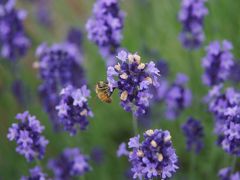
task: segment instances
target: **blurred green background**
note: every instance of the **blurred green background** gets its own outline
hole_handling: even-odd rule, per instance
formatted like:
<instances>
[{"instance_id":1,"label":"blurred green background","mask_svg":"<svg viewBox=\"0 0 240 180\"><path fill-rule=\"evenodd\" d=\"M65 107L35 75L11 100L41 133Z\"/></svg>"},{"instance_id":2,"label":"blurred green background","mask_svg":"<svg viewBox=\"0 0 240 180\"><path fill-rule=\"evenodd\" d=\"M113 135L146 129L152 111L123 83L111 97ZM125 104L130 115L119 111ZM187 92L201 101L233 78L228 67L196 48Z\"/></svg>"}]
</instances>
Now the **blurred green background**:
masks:
<instances>
[{"instance_id":1,"label":"blurred green background","mask_svg":"<svg viewBox=\"0 0 240 180\"><path fill-rule=\"evenodd\" d=\"M116 158L116 151L119 144L123 141L127 142L129 138L133 136L131 114L127 113L120 107L117 93L113 94L113 104L103 104L97 98L94 91L95 82L106 79L105 65L95 45L87 40L84 26L87 19L91 14L93 0L50 0L50 14L54 25L50 27L44 27L37 22L35 17L36 9L35 5L26 0L19 0L16 7L28 10L28 16L25 23L27 33L31 39L32 45L26 57L23 58L19 64L19 75L27 87L29 100L28 110L37 117L46 128L43 135L51 142L47 147L46 157L42 160L44 171L48 172L46 166L48 158L57 156L66 147L79 147L85 154L89 154L94 147L101 147L104 151L104 160L101 165L91 162L93 170L85 175L86 180L121 180L126 179L124 174L129 167L126 157ZM157 50L162 58L168 62L170 67L170 80L174 79L177 72L186 73L190 78L189 86L193 91L194 103L189 109L185 110L177 120L172 122L165 120L161 112L161 106L154 106L151 128L159 128L169 130L173 139L173 143L179 158L179 169L173 178L186 180L217 179L218 170L231 164L232 158L215 145L216 136L212 133L213 127L213 118L207 111L207 107L201 104L201 99L207 92L207 87L202 85L201 78L202 71L201 64L201 59L204 55L204 48L210 41L227 39L233 42L234 48L233 52L236 58L240 56L240 17L238 13L240 9L240 1L232 0L210 0L206 3L210 13L205 20L205 27L206 41L200 50L189 53L183 48L178 40L178 35L182 27L176 18L180 7L180 1L172 0L121 0L121 7L126 13L124 32L123 46L131 52L138 52L146 62L157 57L150 57L144 54L143 46ZM90 124L87 131L78 133L75 137L70 137L66 132L58 133L53 132L47 115L43 110L37 96L37 88L40 83L37 70L32 68L32 63L36 61L35 52L37 46L43 42L53 43L64 41L68 29L72 26L79 27L84 31L84 41L83 45L84 55L84 65L89 85L92 90L90 104L94 114L94 118L90 119ZM20 155L15 152L16 143L7 141L6 135L9 127L15 120L15 114L25 110L15 99L10 90L14 78L8 63L0 60L0 110L1 120L0 131L1 135L0 142L0 180L14 180L28 174L28 169L34 166L35 162L29 163ZM205 149L198 155L185 151L185 140L179 126L188 116L192 116L202 121L205 129ZM138 131L142 132L147 129L142 128ZM192 64L196 68L193 72Z\"/></svg>"}]
</instances>

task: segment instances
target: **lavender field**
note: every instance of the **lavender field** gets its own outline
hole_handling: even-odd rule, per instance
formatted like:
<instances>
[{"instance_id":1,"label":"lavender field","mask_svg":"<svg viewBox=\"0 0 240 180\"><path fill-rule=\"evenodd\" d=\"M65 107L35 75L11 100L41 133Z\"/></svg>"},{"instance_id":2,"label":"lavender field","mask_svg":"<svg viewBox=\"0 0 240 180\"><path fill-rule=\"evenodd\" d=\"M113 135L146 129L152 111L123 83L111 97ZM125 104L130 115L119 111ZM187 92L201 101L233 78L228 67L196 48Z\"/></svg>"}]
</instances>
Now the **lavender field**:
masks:
<instances>
[{"instance_id":1,"label":"lavender field","mask_svg":"<svg viewBox=\"0 0 240 180\"><path fill-rule=\"evenodd\" d=\"M135 179L218 180L240 180L240 85L240 18L238 14L240 7L240 1L225 0L59 0L0 0L0 113L1 117L0 134L0 180L76 180L122 180Z\"/></svg>"}]
</instances>

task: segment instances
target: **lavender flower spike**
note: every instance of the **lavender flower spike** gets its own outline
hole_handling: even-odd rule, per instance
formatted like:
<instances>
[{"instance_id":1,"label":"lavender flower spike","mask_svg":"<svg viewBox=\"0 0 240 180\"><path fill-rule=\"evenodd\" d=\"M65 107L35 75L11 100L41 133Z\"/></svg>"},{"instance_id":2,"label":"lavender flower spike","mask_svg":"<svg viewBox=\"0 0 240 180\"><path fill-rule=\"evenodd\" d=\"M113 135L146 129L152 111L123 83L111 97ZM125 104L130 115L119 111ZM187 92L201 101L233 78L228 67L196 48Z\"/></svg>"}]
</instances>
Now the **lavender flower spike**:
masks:
<instances>
[{"instance_id":1,"label":"lavender flower spike","mask_svg":"<svg viewBox=\"0 0 240 180\"><path fill-rule=\"evenodd\" d=\"M47 29L47 27L51 27L53 25L53 21L51 11L51 1L45 0L39 0L35 2L36 4L36 15L35 15L37 20L39 24L45 26Z\"/></svg>"},{"instance_id":2,"label":"lavender flower spike","mask_svg":"<svg viewBox=\"0 0 240 180\"><path fill-rule=\"evenodd\" d=\"M16 10L14 6L15 6L15 0L9 0L7 1L1 1L0 4L0 57L8 59L12 61L16 61L17 60L25 55L30 45L30 42L27 36L26 36L24 27L22 22L25 18L26 16L26 12L22 10Z\"/></svg>"},{"instance_id":3,"label":"lavender flower spike","mask_svg":"<svg viewBox=\"0 0 240 180\"><path fill-rule=\"evenodd\" d=\"M178 16L179 21L182 23L182 31L180 34L180 40L183 46L188 49L195 49L199 48L202 44L205 38L204 32L203 31L204 17L208 14L208 10L205 6L205 1L207 0L182 0L181 7L181 9Z\"/></svg>"},{"instance_id":4,"label":"lavender flower spike","mask_svg":"<svg viewBox=\"0 0 240 180\"><path fill-rule=\"evenodd\" d=\"M130 155L129 154L129 152L126 147L126 142L125 144L124 142L120 144L118 149L117 152L117 157L126 156Z\"/></svg>"},{"instance_id":5,"label":"lavender flower spike","mask_svg":"<svg viewBox=\"0 0 240 180\"><path fill-rule=\"evenodd\" d=\"M82 49L83 35L81 29L76 27L71 27L68 31L66 39L67 42L72 44L76 45L79 50L81 51Z\"/></svg>"},{"instance_id":6,"label":"lavender flower spike","mask_svg":"<svg viewBox=\"0 0 240 180\"><path fill-rule=\"evenodd\" d=\"M235 115L231 116L230 116L223 122L223 126L222 133L219 134L218 140L218 144L228 153L232 155L240 156L240 110L238 107L238 110Z\"/></svg>"},{"instance_id":7,"label":"lavender flower spike","mask_svg":"<svg viewBox=\"0 0 240 180\"><path fill-rule=\"evenodd\" d=\"M48 178L47 179L47 174L43 173L41 167L37 166L29 170L30 174L31 175L27 177L25 176L21 177L21 180L47 180Z\"/></svg>"},{"instance_id":8,"label":"lavender flower spike","mask_svg":"<svg viewBox=\"0 0 240 180\"><path fill-rule=\"evenodd\" d=\"M118 0L97 0L95 4L94 3L93 13L92 17L90 17L86 24L86 29L88 33L88 39L96 44L99 48L100 52L104 59L107 59L107 65L112 65L114 62L114 56L116 55L117 51L120 46L122 37L122 32L124 20L124 13L120 10L118 2Z\"/></svg>"},{"instance_id":9,"label":"lavender flower spike","mask_svg":"<svg viewBox=\"0 0 240 180\"><path fill-rule=\"evenodd\" d=\"M144 138L143 142L139 142L139 136L137 137L131 138L128 144L129 148L131 149L131 153L129 153L129 160L132 166L132 172L134 173L133 178L136 179L136 178L143 179L141 178L148 179L154 179L152 178L165 179L170 178L173 174L178 169L177 162L178 162L175 150L172 146L171 137L169 131L157 130L153 130L149 129L144 134Z\"/></svg>"},{"instance_id":10,"label":"lavender flower spike","mask_svg":"<svg viewBox=\"0 0 240 180\"><path fill-rule=\"evenodd\" d=\"M42 126L35 116L31 116L28 111L26 111L18 114L17 113L16 118L18 121L18 123L13 123L9 130L7 137L10 141L11 141L15 140L17 144L16 151L20 154L24 156L28 161L32 161L36 158L41 159L44 157L46 147L48 143L48 139L47 141L44 136L41 135L42 131L44 130L44 126Z\"/></svg>"},{"instance_id":11,"label":"lavender flower spike","mask_svg":"<svg viewBox=\"0 0 240 180\"><path fill-rule=\"evenodd\" d=\"M221 92L222 87L223 86L219 85L218 86L214 86L212 90L210 92L207 97L207 99L209 103L209 110L214 114L215 118L215 132L218 136L218 139L217 144L221 147L228 153L232 155L240 156L240 109L239 104L240 106L240 93L236 91L232 88L227 88L225 92Z\"/></svg>"},{"instance_id":12,"label":"lavender flower spike","mask_svg":"<svg viewBox=\"0 0 240 180\"><path fill-rule=\"evenodd\" d=\"M90 96L90 92L87 88L86 85L82 86L80 89L76 89L69 85L61 91L60 95L61 97L60 103L57 107L56 105L56 109L58 112L59 122L65 127L63 128L71 134L69 135L75 135L77 131L78 127L82 130L86 129L86 127L89 123L89 122L86 117L92 117L93 115L92 111L89 109L87 100Z\"/></svg>"},{"instance_id":13,"label":"lavender flower spike","mask_svg":"<svg viewBox=\"0 0 240 180\"><path fill-rule=\"evenodd\" d=\"M203 142L203 138L204 134L203 131L203 127L200 121L197 120L191 117L182 125L182 129L185 136L187 140L187 149L190 150L192 149L195 150L196 153L199 153L203 147L204 146Z\"/></svg>"},{"instance_id":14,"label":"lavender flower spike","mask_svg":"<svg viewBox=\"0 0 240 180\"><path fill-rule=\"evenodd\" d=\"M209 86L211 86L219 84L223 82L228 78L231 71L231 69L234 64L233 58L233 54L231 52L232 47L233 49L231 42L225 40L221 43L218 41L211 42L206 49L206 55L202 60L202 66L204 69L204 73L202 77L203 83Z\"/></svg>"},{"instance_id":15,"label":"lavender flower spike","mask_svg":"<svg viewBox=\"0 0 240 180\"><path fill-rule=\"evenodd\" d=\"M98 165L102 164L104 162L105 158L105 153L104 149L103 149L100 147L96 147L98 146L94 147L91 151L91 155L90 153L91 159L92 161Z\"/></svg>"},{"instance_id":16,"label":"lavender flower spike","mask_svg":"<svg viewBox=\"0 0 240 180\"><path fill-rule=\"evenodd\" d=\"M75 176L81 176L85 174L87 172L91 170L91 168L88 163L88 159L85 155L81 154L80 150L77 148L66 148L62 154L61 154L55 159L50 160L48 164L49 170L50 168L53 172L55 176L54 179L61 180L71 179Z\"/></svg>"},{"instance_id":17,"label":"lavender flower spike","mask_svg":"<svg viewBox=\"0 0 240 180\"><path fill-rule=\"evenodd\" d=\"M39 69L39 75L42 80L42 84L39 87L39 92L41 100L45 110L48 114L50 119L54 125L55 129L59 129L59 123L56 109L54 108L60 103L60 98L59 94L60 90L68 85L71 85L75 87L79 87L86 84L85 74L83 69L81 65L82 59L79 57L82 57L78 49L74 44L70 43L58 43L60 44L55 44L49 47L45 44L40 45L37 50L36 54L39 60L36 65Z\"/></svg>"},{"instance_id":18,"label":"lavender flower spike","mask_svg":"<svg viewBox=\"0 0 240 180\"><path fill-rule=\"evenodd\" d=\"M181 112L183 110L191 105L192 94L191 93L190 89L187 88L186 85L188 81L188 77L185 74L179 73L176 78L175 82L169 87L167 91L165 100L166 106L166 118L170 120L173 120L177 118Z\"/></svg>"},{"instance_id":19,"label":"lavender flower spike","mask_svg":"<svg viewBox=\"0 0 240 180\"><path fill-rule=\"evenodd\" d=\"M221 169L218 174L219 180L239 180L240 178L240 172L235 172L233 175L232 170L232 168L231 167L228 167Z\"/></svg>"},{"instance_id":20,"label":"lavender flower spike","mask_svg":"<svg viewBox=\"0 0 240 180\"><path fill-rule=\"evenodd\" d=\"M221 92L223 91L223 85L221 84L214 86L213 87L209 92L207 96L205 99L208 104L209 108L209 111L212 112L217 119L224 119L226 120L229 115L236 115L236 110L234 113L234 109L236 109L237 110L240 104L240 93L234 89L235 88L230 87L225 90L225 92Z\"/></svg>"},{"instance_id":21,"label":"lavender flower spike","mask_svg":"<svg viewBox=\"0 0 240 180\"><path fill-rule=\"evenodd\" d=\"M117 56L118 62L113 66L109 66L107 72L107 78L109 85L111 89L116 88L119 90L119 94L121 101L121 105L126 111L131 112L137 117L146 113L146 111L150 104L150 100L153 96L150 90L152 86L159 87L159 82L160 74L159 70L155 67L155 63L151 61L148 63L142 63L140 56L136 54L132 54L125 51L121 51Z\"/></svg>"}]
</instances>

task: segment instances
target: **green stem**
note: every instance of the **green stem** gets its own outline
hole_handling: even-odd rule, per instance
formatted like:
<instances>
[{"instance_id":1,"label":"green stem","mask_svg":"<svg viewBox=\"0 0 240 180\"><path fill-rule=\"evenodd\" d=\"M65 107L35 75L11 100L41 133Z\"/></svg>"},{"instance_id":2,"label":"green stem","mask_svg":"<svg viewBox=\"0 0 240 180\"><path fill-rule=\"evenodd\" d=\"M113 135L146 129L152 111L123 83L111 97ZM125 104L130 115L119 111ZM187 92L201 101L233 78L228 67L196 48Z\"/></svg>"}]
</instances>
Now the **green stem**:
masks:
<instances>
[{"instance_id":1,"label":"green stem","mask_svg":"<svg viewBox=\"0 0 240 180\"><path fill-rule=\"evenodd\" d=\"M233 158L231 168L232 166L232 173L234 173L236 164L237 162L237 156L234 156Z\"/></svg>"},{"instance_id":2,"label":"green stem","mask_svg":"<svg viewBox=\"0 0 240 180\"><path fill-rule=\"evenodd\" d=\"M133 113L132 116L132 122L134 135L137 135L138 133L138 125L137 120L134 115Z\"/></svg>"},{"instance_id":3,"label":"green stem","mask_svg":"<svg viewBox=\"0 0 240 180\"><path fill-rule=\"evenodd\" d=\"M37 166L42 167L41 164L40 160L37 158L35 158L36 164Z\"/></svg>"},{"instance_id":4,"label":"green stem","mask_svg":"<svg viewBox=\"0 0 240 180\"><path fill-rule=\"evenodd\" d=\"M193 91L195 90L194 86L195 88L195 77L196 71L194 59L192 55L192 52L188 52L188 58L189 62L190 74L191 77L190 78L191 87Z\"/></svg>"},{"instance_id":5,"label":"green stem","mask_svg":"<svg viewBox=\"0 0 240 180\"><path fill-rule=\"evenodd\" d=\"M83 175L81 176L80 176L79 180L85 180L85 176Z\"/></svg>"},{"instance_id":6,"label":"green stem","mask_svg":"<svg viewBox=\"0 0 240 180\"><path fill-rule=\"evenodd\" d=\"M190 79L189 77L190 83L192 94L192 102L193 110L193 114L196 114L197 110L195 104L196 106L196 102L198 102L197 91L196 87L197 83L198 83L196 73L197 75L196 63L195 65L196 61L194 61L193 55L191 51L188 51L189 68L190 74Z\"/></svg>"},{"instance_id":7,"label":"green stem","mask_svg":"<svg viewBox=\"0 0 240 180\"><path fill-rule=\"evenodd\" d=\"M196 114L196 113L198 110L196 105L198 104L198 100L196 96L197 96L197 92L196 85L197 81L196 77L197 72L196 67L196 61L194 61L193 55L191 51L188 51L189 68L190 74L190 84L192 92L192 104L193 110L192 114ZM189 171L190 179L194 179L195 172L195 153L193 150L190 155L190 164Z\"/></svg>"},{"instance_id":8,"label":"green stem","mask_svg":"<svg viewBox=\"0 0 240 180\"><path fill-rule=\"evenodd\" d=\"M190 157L190 166L189 170L190 172L189 171L190 175L190 179L194 179L195 171L194 173L195 169L195 156L194 152L191 152Z\"/></svg>"},{"instance_id":9,"label":"green stem","mask_svg":"<svg viewBox=\"0 0 240 180\"><path fill-rule=\"evenodd\" d=\"M177 130L181 129L181 124L180 119L176 119L175 122L176 120L176 125L177 127L176 126Z\"/></svg>"}]
</instances>

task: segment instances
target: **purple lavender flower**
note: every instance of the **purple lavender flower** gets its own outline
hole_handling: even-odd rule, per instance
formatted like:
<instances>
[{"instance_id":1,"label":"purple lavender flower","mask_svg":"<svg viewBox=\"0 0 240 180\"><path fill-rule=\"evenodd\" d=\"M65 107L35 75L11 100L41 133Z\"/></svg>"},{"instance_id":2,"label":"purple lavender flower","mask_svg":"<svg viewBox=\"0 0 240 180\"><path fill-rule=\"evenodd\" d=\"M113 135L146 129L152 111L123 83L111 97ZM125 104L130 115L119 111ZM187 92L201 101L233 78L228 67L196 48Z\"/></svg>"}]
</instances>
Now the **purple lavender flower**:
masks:
<instances>
[{"instance_id":1,"label":"purple lavender flower","mask_svg":"<svg viewBox=\"0 0 240 180\"><path fill-rule=\"evenodd\" d=\"M218 175L219 179L222 180L229 180L231 173L232 169L231 171L232 168L231 167L227 167L227 168L220 169Z\"/></svg>"},{"instance_id":2,"label":"purple lavender flower","mask_svg":"<svg viewBox=\"0 0 240 180\"><path fill-rule=\"evenodd\" d=\"M159 60L155 62L156 66L156 67L161 73L161 78L159 79L159 83L161 88L157 87L153 87L152 92L153 90L154 97L154 101L157 102L161 102L165 99L169 86L169 84L167 80L166 79L168 75L169 71L168 64L166 61L162 60Z\"/></svg>"},{"instance_id":3,"label":"purple lavender flower","mask_svg":"<svg viewBox=\"0 0 240 180\"><path fill-rule=\"evenodd\" d=\"M159 87L159 75L160 77L159 71L155 66L154 62L145 63L141 63L141 57L136 54L131 54L121 50L117 57L119 61L115 66L109 66L107 72L107 78L109 85L111 89L117 88L119 90L119 94L121 101L121 105L126 111L131 112L137 117L146 113L146 109L150 106L150 99L154 96L150 93L150 89L152 86Z\"/></svg>"},{"instance_id":4,"label":"purple lavender flower","mask_svg":"<svg viewBox=\"0 0 240 180\"><path fill-rule=\"evenodd\" d=\"M231 176L231 180L239 180L240 178L240 172L237 172L232 175Z\"/></svg>"},{"instance_id":5,"label":"purple lavender flower","mask_svg":"<svg viewBox=\"0 0 240 180\"><path fill-rule=\"evenodd\" d=\"M117 157L126 156L130 155L129 154L129 151L127 149L126 142L125 144L124 142L120 144L118 149L117 152Z\"/></svg>"},{"instance_id":6,"label":"purple lavender flower","mask_svg":"<svg viewBox=\"0 0 240 180\"><path fill-rule=\"evenodd\" d=\"M68 43L63 43L61 44L54 44L53 46L49 47L45 44L40 45L36 53L39 59L37 66L39 69L40 78L42 79L42 83L39 88L39 93L46 112L48 113L51 120L55 128L59 127L57 112L55 108L60 102L60 98L59 94L60 90L68 85L71 85L75 87L80 87L86 83L85 77L83 69L80 64L82 60L78 58L81 56L76 46Z\"/></svg>"},{"instance_id":7,"label":"purple lavender flower","mask_svg":"<svg viewBox=\"0 0 240 180\"><path fill-rule=\"evenodd\" d=\"M190 90L186 88L186 84L188 81L188 77L184 74L178 73L175 82L168 88L167 93L165 98L166 108L166 118L170 120L174 120L179 115L181 111L190 106L191 104L192 95Z\"/></svg>"},{"instance_id":8,"label":"purple lavender flower","mask_svg":"<svg viewBox=\"0 0 240 180\"><path fill-rule=\"evenodd\" d=\"M221 92L222 88L222 85L217 85L219 86L214 86L212 90L209 93L206 99L208 100L209 104L209 110L214 114L215 118L215 132L218 136L218 142L217 140L218 145L222 147L227 153L240 156L240 105L240 93L235 91L233 88L227 88L225 92Z\"/></svg>"},{"instance_id":9,"label":"purple lavender flower","mask_svg":"<svg viewBox=\"0 0 240 180\"><path fill-rule=\"evenodd\" d=\"M158 68L161 73L161 75L165 78L168 76L169 72L169 66L167 62L168 61L166 61L162 59L159 60L155 62L156 66L156 68Z\"/></svg>"},{"instance_id":10,"label":"purple lavender flower","mask_svg":"<svg viewBox=\"0 0 240 180\"><path fill-rule=\"evenodd\" d=\"M83 35L80 29L75 27L71 27L68 32L66 41L69 43L76 45L79 50L83 49L82 48Z\"/></svg>"},{"instance_id":11,"label":"purple lavender flower","mask_svg":"<svg viewBox=\"0 0 240 180\"><path fill-rule=\"evenodd\" d=\"M22 10L16 10L14 6L15 6L15 0L10 0L6 1L1 1L0 4L0 57L15 61L24 56L26 53L30 45L30 40L26 37L24 27L22 22L25 18L26 16L26 12Z\"/></svg>"},{"instance_id":12,"label":"purple lavender flower","mask_svg":"<svg viewBox=\"0 0 240 180\"><path fill-rule=\"evenodd\" d=\"M93 115L92 111L89 109L88 105L88 101L87 101L90 96L90 90L87 89L86 85L82 86L81 88L77 89L76 89L70 85L63 89L62 90L60 94L61 96L60 104L56 106L57 112L58 110L59 122L65 127L63 128L71 134L69 135L74 135L77 133L77 129L79 128L84 131L89 123L87 117L92 117Z\"/></svg>"},{"instance_id":13,"label":"purple lavender flower","mask_svg":"<svg viewBox=\"0 0 240 180\"><path fill-rule=\"evenodd\" d=\"M160 102L164 102L167 96L169 88L169 84L168 80L167 80L163 78L163 80L162 78L159 82L160 86L160 88L154 88L153 91L154 97L154 101L158 103Z\"/></svg>"},{"instance_id":14,"label":"purple lavender flower","mask_svg":"<svg viewBox=\"0 0 240 180\"><path fill-rule=\"evenodd\" d=\"M239 180L240 178L240 172L234 172L236 173L232 174L232 168L230 167L226 167L228 168L224 168L220 170L218 174L219 180Z\"/></svg>"},{"instance_id":15,"label":"purple lavender flower","mask_svg":"<svg viewBox=\"0 0 240 180\"><path fill-rule=\"evenodd\" d=\"M209 86L211 86L216 85L225 81L229 76L231 68L234 64L233 59L233 55L231 52L232 46L231 42L224 40L221 45L221 43L217 41L211 42L207 48L206 49L206 55L202 60L202 65L205 71L202 77L203 83Z\"/></svg>"},{"instance_id":16,"label":"purple lavender flower","mask_svg":"<svg viewBox=\"0 0 240 180\"><path fill-rule=\"evenodd\" d=\"M208 94L205 98L205 100L208 104L209 108L209 111L213 113L217 119L228 119L226 118L230 115L234 115L235 114L237 109L236 109L240 104L240 93L235 90L234 88L230 87L225 90L225 92L223 92L223 86L224 85L220 84L216 86L215 86L210 90Z\"/></svg>"},{"instance_id":17,"label":"purple lavender flower","mask_svg":"<svg viewBox=\"0 0 240 180\"><path fill-rule=\"evenodd\" d=\"M133 180L133 171L132 173L131 169L127 168L124 173L125 180Z\"/></svg>"},{"instance_id":18,"label":"purple lavender flower","mask_svg":"<svg viewBox=\"0 0 240 180\"><path fill-rule=\"evenodd\" d=\"M143 127L148 128L151 126L152 110L151 110L154 105L155 104L164 102L167 92L169 88L169 84L166 78L167 78L168 72L168 64L166 61L162 60L155 61L156 67L161 73L161 78L158 79L159 86L151 86L150 91L150 92L153 96L153 97L150 102L151 106L145 109L145 114L143 114L138 117L137 118L139 125Z\"/></svg>"},{"instance_id":19,"label":"purple lavender flower","mask_svg":"<svg viewBox=\"0 0 240 180\"><path fill-rule=\"evenodd\" d=\"M55 159L50 160L48 164L49 170L50 168L53 172L55 176L54 179L61 180L71 179L75 176L81 176L83 175L87 172L91 170L91 168L88 163L88 159L86 156L82 154L78 148L68 148L66 149Z\"/></svg>"},{"instance_id":20,"label":"purple lavender flower","mask_svg":"<svg viewBox=\"0 0 240 180\"><path fill-rule=\"evenodd\" d=\"M21 177L21 180L47 180L48 178L47 179L47 174L43 173L41 167L37 166L29 170L30 174L31 175L27 177L25 176Z\"/></svg>"},{"instance_id":21,"label":"purple lavender flower","mask_svg":"<svg viewBox=\"0 0 240 180\"><path fill-rule=\"evenodd\" d=\"M235 83L239 83L240 81L240 60L236 60L235 59L234 64L231 68L231 70L229 74L229 79L233 81Z\"/></svg>"},{"instance_id":22,"label":"purple lavender flower","mask_svg":"<svg viewBox=\"0 0 240 180\"><path fill-rule=\"evenodd\" d=\"M179 38L183 46L188 49L195 49L199 48L202 44L205 38L204 32L203 31L204 17L208 14L208 10L205 6L205 1L207 0L182 0L181 7L181 9L178 16L179 21L182 23L182 31Z\"/></svg>"},{"instance_id":23,"label":"purple lavender flower","mask_svg":"<svg viewBox=\"0 0 240 180\"><path fill-rule=\"evenodd\" d=\"M13 123L9 130L8 135L7 133L7 138L11 141L15 140L17 144L16 151L20 154L24 156L28 161L32 161L36 158L41 159L44 157L46 147L48 143L48 139L47 141L44 136L41 135L42 131L44 130L44 126L42 126L35 116L31 116L28 111L27 111L18 114L17 113L16 118L18 121L18 123Z\"/></svg>"},{"instance_id":24,"label":"purple lavender flower","mask_svg":"<svg viewBox=\"0 0 240 180\"><path fill-rule=\"evenodd\" d=\"M120 45L122 37L122 32L124 20L124 13L120 10L118 2L118 0L97 0L95 4L94 3L93 13L92 17L90 17L86 24L86 29L88 32L88 39L96 44L99 48L100 52L104 59L107 59L107 65L111 65L114 64L114 57Z\"/></svg>"},{"instance_id":25,"label":"purple lavender flower","mask_svg":"<svg viewBox=\"0 0 240 180\"><path fill-rule=\"evenodd\" d=\"M166 179L171 177L174 172L178 169L177 162L177 158L175 150L172 146L171 137L169 131L155 130L149 129L144 134L144 138L143 142L139 142L140 137L139 135L135 137L131 138L128 144L129 148L132 150L129 154L129 160L132 166L132 172L134 173L133 178L136 179L136 178L143 179L141 178L150 179L157 178L162 179Z\"/></svg>"},{"instance_id":26,"label":"purple lavender flower","mask_svg":"<svg viewBox=\"0 0 240 180\"><path fill-rule=\"evenodd\" d=\"M189 150L193 149L196 153L199 153L202 149L204 145L203 142L203 138L204 134L203 131L203 127L200 121L197 120L191 117L182 125L182 129L187 141L187 149Z\"/></svg>"},{"instance_id":27,"label":"purple lavender flower","mask_svg":"<svg viewBox=\"0 0 240 180\"><path fill-rule=\"evenodd\" d=\"M230 154L240 156L240 116L239 109L237 114L233 116L229 116L222 124L222 128L223 127L221 134L219 131L218 143L223 149L225 151Z\"/></svg>"},{"instance_id":28,"label":"purple lavender flower","mask_svg":"<svg viewBox=\"0 0 240 180\"><path fill-rule=\"evenodd\" d=\"M94 147L91 152L91 160L95 163L99 165L103 163L105 154L104 150L100 147Z\"/></svg>"},{"instance_id":29,"label":"purple lavender flower","mask_svg":"<svg viewBox=\"0 0 240 180\"><path fill-rule=\"evenodd\" d=\"M51 5L51 1L47 0L39 0L37 1L36 2L36 9L37 7L36 14L36 18L38 22L42 25L46 27L48 27L52 26L53 21L52 20L50 5Z\"/></svg>"}]
</instances>

